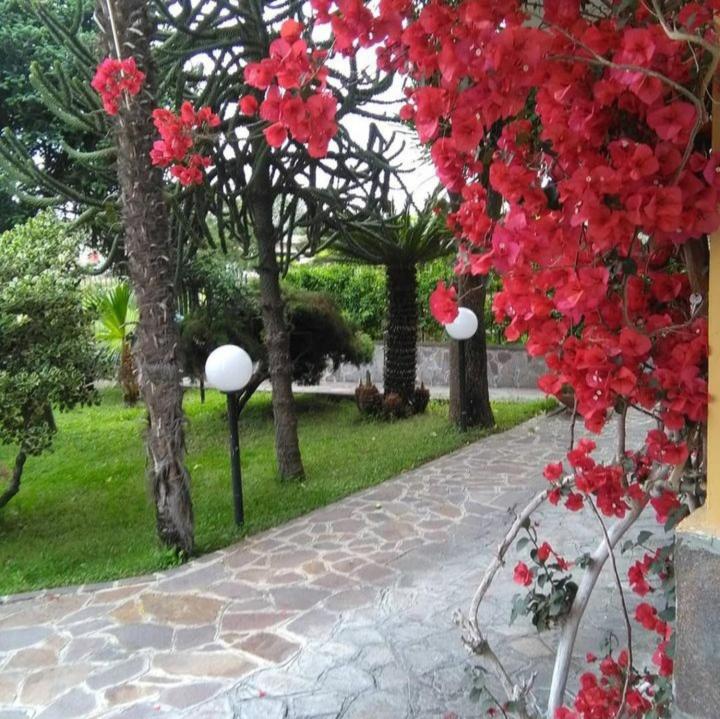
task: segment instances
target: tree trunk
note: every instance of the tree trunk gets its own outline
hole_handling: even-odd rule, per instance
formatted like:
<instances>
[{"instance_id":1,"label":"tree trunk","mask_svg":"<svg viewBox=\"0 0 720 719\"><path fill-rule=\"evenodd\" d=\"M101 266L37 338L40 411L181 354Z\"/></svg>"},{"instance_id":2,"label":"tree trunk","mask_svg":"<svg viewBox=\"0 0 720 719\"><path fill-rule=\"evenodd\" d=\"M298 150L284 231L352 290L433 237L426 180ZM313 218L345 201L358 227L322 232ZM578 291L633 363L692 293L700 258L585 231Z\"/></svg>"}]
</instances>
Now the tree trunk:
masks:
<instances>
[{"instance_id":1,"label":"tree trunk","mask_svg":"<svg viewBox=\"0 0 720 719\"><path fill-rule=\"evenodd\" d=\"M183 396L177 350L180 335L175 321L176 291L174 284L176 253L169 231L168 211L163 195L163 180L161 171L151 165L149 154L155 134L151 114L155 104L155 74L150 51L152 28L148 13L149 4L138 0L116 0L112 3L97 2L97 13L104 30L104 41L109 54L115 55L110 19L107 15L107 6L113 8L115 25L123 57L133 56L147 77L143 90L136 97L121 101L116 130L118 149L117 173L121 194L123 228L130 280L136 295L139 312L135 350L139 383L148 413L147 447L150 477L155 504L157 529L163 544L189 555L194 547L193 514L190 493L190 479L185 464Z\"/></svg>"},{"instance_id":2,"label":"tree trunk","mask_svg":"<svg viewBox=\"0 0 720 719\"><path fill-rule=\"evenodd\" d=\"M135 361L133 357L131 343L125 339L122 344L118 379L122 390L123 397L123 401L126 405L133 406L138 402L140 392L137 380L137 374L135 365Z\"/></svg>"},{"instance_id":3,"label":"tree trunk","mask_svg":"<svg viewBox=\"0 0 720 719\"><path fill-rule=\"evenodd\" d=\"M384 375L383 382L385 395L396 393L407 403L411 400L415 388L418 316L417 303L417 289L416 266L387 266L386 271L388 299L388 319L385 337L384 360Z\"/></svg>"},{"instance_id":4,"label":"tree trunk","mask_svg":"<svg viewBox=\"0 0 720 719\"><path fill-rule=\"evenodd\" d=\"M272 387L272 400L275 434L276 459L280 477L285 480L303 478L304 472L298 438L296 409L292 389L292 364L290 354L290 337L286 322L285 309L280 287L280 270L277 260L276 233L273 221L273 195L267 151L257 140L253 148L255 157L262 157L256 167L248 198L258 249L258 267L261 307L269 374Z\"/></svg>"},{"instance_id":5,"label":"tree trunk","mask_svg":"<svg viewBox=\"0 0 720 719\"><path fill-rule=\"evenodd\" d=\"M10 482L7 489L0 495L0 508L2 508L19 492L22 474L27 457L26 452L21 448L16 457L15 464Z\"/></svg>"},{"instance_id":6,"label":"tree trunk","mask_svg":"<svg viewBox=\"0 0 720 719\"><path fill-rule=\"evenodd\" d=\"M489 397L487 362L487 351L484 318L484 311L486 292L486 277L465 275L459 278L459 296L466 294L461 304L475 312L478 318L478 330L472 338L466 341L465 349L466 355L466 412L467 426L493 427L495 423ZM458 342L452 341L450 347L450 420L459 424L461 413L458 370Z\"/></svg>"}]
</instances>

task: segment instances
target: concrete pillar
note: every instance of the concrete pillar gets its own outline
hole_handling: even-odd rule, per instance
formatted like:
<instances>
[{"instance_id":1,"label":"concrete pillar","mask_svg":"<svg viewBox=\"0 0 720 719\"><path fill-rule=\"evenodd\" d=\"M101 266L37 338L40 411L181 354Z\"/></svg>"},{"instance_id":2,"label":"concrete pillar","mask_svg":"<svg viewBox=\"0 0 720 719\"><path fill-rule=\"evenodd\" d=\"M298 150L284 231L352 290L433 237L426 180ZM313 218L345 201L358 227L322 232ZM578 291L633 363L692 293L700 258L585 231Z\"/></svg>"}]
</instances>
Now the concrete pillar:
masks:
<instances>
[{"instance_id":1,"label":"concrete pillar","mask_svg":"<svg viewBox=\"0 0 720 719\"><path fill-rule=\"evenodd\" d=\"M709 392L707 438L707 504L682 522L677 530L675 563L677 595L677 616L674 676L675 688L675 705L672 716L681 719L718 719L720 715L720 230L710 237L709 285L708 296L709 357L708 362ZM714 154L720 151L720 82L716 78L713 89L715 104L712 126L712 144ZM716 20L720 29L720 15Z\"/></svg>"},{"instance_id":2,"label":"concrete pillar","mask_svg":"<svg viewBox=\"0 0 720 719\"><path fill-rule=\"evenodd\" d=\"M676 544L677 618L674 676L675 686L675 704L672 716L677 719L718 719L720 715L720 537L714 524L710 523L706 509L702 508L682 523L677 531Z\"/></svg>"}]
</instances>

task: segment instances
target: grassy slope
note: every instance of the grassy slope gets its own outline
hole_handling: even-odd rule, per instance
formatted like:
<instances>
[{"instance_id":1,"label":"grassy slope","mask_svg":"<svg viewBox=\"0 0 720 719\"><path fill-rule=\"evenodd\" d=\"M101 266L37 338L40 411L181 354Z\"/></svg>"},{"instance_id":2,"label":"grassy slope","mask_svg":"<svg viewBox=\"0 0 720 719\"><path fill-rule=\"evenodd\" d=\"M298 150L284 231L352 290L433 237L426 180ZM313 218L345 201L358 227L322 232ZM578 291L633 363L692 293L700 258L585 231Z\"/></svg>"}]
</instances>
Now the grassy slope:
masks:
<instances>
[{"instance_id":1,"label":"grassy slope","mask_svg":"<svg viewBox=\"0 0 720 719\"><path fill-rule=\"evenodd\" d=\"M124 408L118 391L104 391L102 405L58 416L59 433L52 453L27 461L22 492L0 513L0 595L37 588L111 579L159 569L173 561L155 540L153 514L144 477L142 436L144 417L141 408ZM257 394L241 417L241 444L246 520L243 532L233 525L223 396L209 391L206 404L201 406L197 392L190 391L184 404L189 418L188 461L192 473L198 553L220 548L245 535L271 527L450 451L482 435L477 429L462 437L447 421L447 405L431 402L427 414L388 424L362 419L351 401L307 396L298 397L301 442L308 479L304 483L282 484L275 473L270 396ZM508 428L549 407L545 402L527 403L496 403L494 407L499 430ZM0 467L13 461L12 448L0 446Z\"/></svg>"}]
</instances>

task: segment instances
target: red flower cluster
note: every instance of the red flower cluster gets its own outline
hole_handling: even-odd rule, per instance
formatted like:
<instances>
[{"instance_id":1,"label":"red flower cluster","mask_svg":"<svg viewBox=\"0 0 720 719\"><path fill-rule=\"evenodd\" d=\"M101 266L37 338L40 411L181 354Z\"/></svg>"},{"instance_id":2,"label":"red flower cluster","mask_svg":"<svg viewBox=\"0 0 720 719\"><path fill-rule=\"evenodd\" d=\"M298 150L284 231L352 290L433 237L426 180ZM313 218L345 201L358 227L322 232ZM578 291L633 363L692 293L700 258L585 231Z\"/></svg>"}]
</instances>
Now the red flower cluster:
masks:
<instances>
[{"instance_id":1,"label":"red flower cluster","mask_svg":"<svg viewBox=\"0 0 720 719\"><path fill-rule=\"evenodd\" d=\"M453 286L447 287L443 282L439 281L435 289L431 294L429 302L430 311L433 317L442 324L448 324L454 321L457 317L459 312L458 306L457 289Z\"/></svg>"},{"instance_id":2,"label":"red flower cluster","mask_svg":"<svg viewBox=\"0 0 720 719\"><path fill-rule=\"evenodd\" d=\"M685 246L720 227L720 160L706 152L707 118L687 96L687 91L703 102L707 95L704 68L710 59L700 46L672 40L645 3L610 3L603 17L584 12L580 0L547 0L535 11L519 0L430 0L419 5L408 0L383 0L376 5L355 0L312 0L317 23L330 23L341 54L377 44L380 67L407 75L410 83L401 119L414 123L419 139L428 145L440 181L461 200L449 221L461 242L456 272L482 274L494 269L502 278L502 290L495 295L493 308L510 341L526 338L529 353L544 358L549 370L539 386L551 395L573 389L578 412L589 430L599 432L614 412L633 405L659 415L665 427L649 434L643 448L606 467L589 456L595 447L581 443L567 457L574 483L561 485L562 463L547 465L544 475L553 483L549 499L576 512L590 496L606 517L623 517L634 502L646 496L645 482L654 464L683 464L690 454L685 438L707 417L707 319L685 269ZM600 675L585 674L574 708L561 710L561 718L605 719L617 713L628 668L627 655L603 660ZM718 42L712 16L720 10L720 0L665 6L667 24L694 32L706 42ZM441 323L451 322L457 312L455 292L440 284L431 297L431 312ZM647 576L659 558L650 555L630 569L630 584L640 594L651 591ZM651 696L638 690L634 674L626 706L631 717L649 711ZM677 496L668 492L652 499L659 521L665 521L677 507ZM665 637L654 658L663 677L671 670L671 640ZM521 562L515 569L514 579L525 587L532 583L532 571Z\"/></svg>"},{"instance_id":3,"label":"red flower cluster","mask_svg":"<svg viewBox=\"0 0 720 719\"><path fill-rule=\"evenodd\" d=\"M335 118L337 110L337 102L333 93L326 89L327 69L323 64L327 53L318 50L310 51L306 42L301 38L302 26L294 20L286 20L281 27L280 34L270 45L270 57L246 66L244 75L248 84L266 93L261 103L254 95L244 95L239 102L240 111L247 116L259 114L261 119L270 124L264 129L265 138L271 147L280 148L290 136L298 142L307 144L308 152L312 157L320 158L327 154L329 143L338 128Z\"/></svg>"},{"instance_id":4,"label":"red flower cluster","mask_svg":"<svg viewBox=\"0 0 720 719\"><path fill-rule=\"evenodd\" d=\"M522 586L529 586L533 583L534 575L531 569L523 562L518 562L514 569L513 578L514 582Z\"/></svg>"},{"instance_id":5,"label":"red flower cluster","mask_svg":"<svg viewBox=\"0 0 720 719\"><path fill-rule=\"evenodd\" d=\"M153 164L164 168L169 166L172 176L177 178L185 186L202 184L204 177L203 170L212 164L211 158L198 152L193 152L198 133L220 126L220 118L208 107L203 107L196 111L190 102L185 101L182 105L178 115L167 109L157 109L153 111L153 121L162 138L154 142L150 155Z\"/></svg>"},{"instance_id":6,"label":"red flower cluster","mask_svg":"<svg viewBox=\"0 0 720 719\"><path fill-rule=\"evenodd\" d=\"M552 556L560 571L567 571L572 566L568 561L558 554L555 551L549 543L545 541L537 548L535 556L537 562L544 566Z\"/></svg>"},{"instance_id":7,"label":"red flower cluster","mask_svg":"<svg viewBox=\"0 0 720 719\"><path fill-rule=\"evenodd\" d=\"M332 22L341 52L383 41L380 59L386 68L404 70L419 81L401 115L415 124L420 140L429 143L440 180L464 200L450 220L465 242L461 271L485 272L492 267L504 277L504 290L494 300L498 320L509 319L508 339L528 335L530 352L545 356L551 371L540 386L555 395L567 384L575 389L579 411L590 428L599 431L619 397L648 408L663 400L663 419L674 427L704 419L707 387L702 367L707 350L705 320L691 315L689 285L685 274L668 269L681 244L718 226L718 181L707 157L694 152L683 166L683 152L698 119L695 106L675 96L671 87L645 72L666 75L672 82L688 84L687 46L670 40L642 9L635 16L592 21L581 17L577 4L570 1L567 12L548 6L545 19L565 27L565 32L529 26L518 2L498 4L483 0L453 4L435 0L411 18L412 2L385 2L375 17L360 2L315 2L319 22ZM505 199L507 211L494 223L486 214L486 191L479 180L487 162L477 160L487 129L498 123L503 127L489 170L490 186ZM609 63L638 66L638 72L597 68L566 34L570 29L579 42ZM583 63L552 60L580 54ZM539 118L539 130L528 120L531 112ZM532 89L540 88L533 108L530 101ZM436 85L423 79L438 76ZM686 12L678 20L691 22Z\"/></svg>"},{"instance_id":8,"label":"red flower cluster","mask_svg":"<svg viewBox=\"0 0 720 719\"><path fill-rule=\"evenodd\" d=\"M110 115L116 115L119 110L120 97L125 93L130 96L136 96L140 91L145 79L145 74L137 68L135 59L131 57L122 60L107 57L97 67L96 72L91 83L92 87L101 97L105 112Z\"/></svg>"},{"instance_id":9,"label":"red flower cluster","mask_svg":"<svg viewBox=\"0 0 720 719\"><path fill-rule=\"evenodd\" d=\"M639 679L629 665L629 658L627 650L620 650L617 660L608 655L600 661L598 674L587 672L580 677L580 687L573 704L573 708L562 707L555 713L555 719L604 719L616 716L621 705L626 678L630 672L631 683L625 699L625 708L628 716L640 719L652 708L651 696L646 693L648 689L637 686ZM590 656L589 661L596 662L596 657Z\"/></svg>"},{"instance_id":10,"label":"red flower cluster","mask_svg":"<svg viewBox=\"0 0 720 719\"><path fill-rule=\"evenodd\" d=\"M644 596L653 590L647 580L647 576L651 566L657 560L657 553L653 554L645 554L642 560L636 562L628 569L628 579L633 591L640 596Z\"/></svg>"},{"instance_id":11,"label":"red flower cluster","mask_svg":"<svg viewBox=\"0 0 720 719\"><path fill-rule=\"evenodd\" d=\"M573 449L567 453L567 460L573 471L574 484L561 486L557 483L550 492L548 498L551 504L557 505L564 496L566 498L565 507L571 511L578 511L583 508L585 496L592 495L600 512L607 517L624 517L630 506L629 502L641 500L645 494L642 484L647 475L642 462L639 458L628 455L625 462L635 462L634 477L636 481L628 483L626 466L618 464L607 465L599 464L589 455L597 448L593 440L581 439ZM543 474L547 480L556 484L563 475L563 463L557 462L546 466Z\"/></svg>"}]
</instances>

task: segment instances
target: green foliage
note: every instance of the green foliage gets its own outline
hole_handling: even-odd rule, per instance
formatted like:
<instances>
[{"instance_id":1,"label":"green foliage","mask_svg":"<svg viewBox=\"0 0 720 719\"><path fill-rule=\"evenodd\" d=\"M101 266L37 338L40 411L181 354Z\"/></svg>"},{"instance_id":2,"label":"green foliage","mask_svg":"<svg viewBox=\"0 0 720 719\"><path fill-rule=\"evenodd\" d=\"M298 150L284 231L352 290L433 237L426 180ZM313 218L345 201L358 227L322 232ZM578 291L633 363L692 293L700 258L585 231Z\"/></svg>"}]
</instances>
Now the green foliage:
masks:
<instances>
[{"instance_id":1,"label":"green foliage","mask_svg":"<svg viewBox=\"0 0 720 719\"><path fill-rule=\"evenodd\" d=\"M345 232L341 233L333 247L334 252L343 258L369 265L411 267L443 257L449 257L455 249L455 244L444 213L434 211L438 202L433 197L418 214L411 213L409 209L384 221L377 225L359 224L355 227L352 223Z\"/></svg>"},{"instance_id":2,"label":"green foliage","mask_svg":"<svg viewBox=\"0 0 720 719\"><path fill-rule=\"evenodd\" d=\"M374 349L373 343L367 336L356 333L343 317L333 299L327 294L295 289L284 291L290 334L290 352L293 365L293 379L304 384L317 384L326 368L329 359L332 363L335 370L343 361L357 365L371 361Z\"/></svg>"},{"instance_id":3,"label":"green foliage","mask_svg":"<svg viewBox=\"0 0 720 719\"><path fill-rule=\"evenodd\" d=\"M0 515L0 594L54 586L115 579L162 569L173 560L155 541L155 516L139 478L146 462L140 438L147 428L144 407L127 408L118 390L104 390L102 405L58 416L59 431L54 452L28 460L27 469L35 478ZM209 392L204 406L197 391L189 390L183 403L188 417L188 455L193 475L197 546L200 553L213 551L382 481L489 434L473 428L464 435L447 421L447 403L431 402L427 413L389 424L360 418L353 401L305 395L297 398L299 423L308 482L297 483L280 482L275 471L272 408L269 394L259 392L242 412L240 430L247 525L240 531L234 524L229 478L225 400L220 392ZM500 431L516 425L548 407L544 402L494 404L493 409ZM0 462L11 461L14 448L0 445Z\"/></svg>"},{"instance_id":4,"label":"green foliage","mask_svg":"<svg viewBox=\"0 0 720 719\"><path fill-rule=\"evenodd\" d=\"M17 446L26 454L39 454L50 447L55 430L51 407L67 410L96 401L96 394L91 384L98 364L92 336L90 313L84 305L80 282L81 272L77 264L79 238L49 214L41 214L0 236L0 442Z\"/></svg>"},{"instance_id":5,"label":"green foliage","mask_svg":"<svg viewBox=\"0 0 720 719\"><path fill-rule=\"evenodd\" d=\"M331 296L337 303L345 317L362 331L374 339L382 338L384 319L386 311L385 275L381 268L339 262L337 263L306 263L292 266L285 279L288 285L314 292L324 292Z\"/></svg>"},{"instance_id":6,"label":"green foliage","mask_svg":"<svg viewBox=\"0 0 720 719\"><path fill-rule=\"evenodd\" d=\"M348 321L374 340L382 340L386 310L386 278L383 268L344 262L315 262L295 265L290 269L285 282L292 286L316 292L325 292L333 298ZM419 334L422 341L439 341L445 338L443 329L431 316L428 305L429 296L440 279L449 282L455 279L451 262L445 257L420 265L418 269L418 292ZM504 344L503 327L496 324L492 312L492 296L500 287L499 279L492 275L489 281L485 313L485 323L488 342L495 344Z\"/></svg>"},{"instance_id":7,"label":"green foliage","mask_svg":"<svg viewBox=\"0 0 720 719\"><path fill-rule=\"evenodd\" d=\"M190 377L201 378L209 351L222 344L231 343L244 347L254 360L266 360L266 354L262 339L262 325L257 284L246 281L238 267L228 261L219 253L200 253L189 267L183 281L187 310L181 324L181 353L183 369ZM309 291L290 286L283 289L290 337L294 380L306 384L316 384L330 360L336 368L342 362L360 363L371 361L373 348L372 341L349 325L328 293Z\"/></svg>"},{"instance_id":8,"label":"green foliage","mask_svg":"<svg viewBox=\"0 0 720 719\"><path fill-rule=\"evenodd\" d=\"M27 0L0 0L0 48L0 128L9 128L26 149L29 156L35 158L50 177L68 179L72 175L74 180L85 184L87 172L80 173L69 164L69 156L63 145L63 138L73 145L84 146L86 138L80 133L66 131L64 124L44 101L41 90L33 86L30 69L33 63L48 70L57 66L70 64L71 53L55 34L34 15ZM38 208L31 205L18 203L13 197L12 174L6 169L0 189L0 231L6 230L34 214ZM79 37L89 40L92 33L92 3L86 3L77 18L75 3L67 0L56 0L51 6L61 24L69 28L79 21L77 29ZM92 62L84 72L92 72ZM54 79L52 83L57 87L59 83Z\"/></svg>"},{"instance_id":9,"label":"green foliage","mask_svg":"<svg viewBox=\"0 0 720 719\"><path fill-rule=\"evenodd\" d=\"M114 362L119 361L123 351L130 342L131 337L139 318L139 313L134 295L127 282L119 282L116 286L98 295L93 307L98 317L95 323L95 336L98 341L108 353Z\"/></svg>"}]
</instances>

